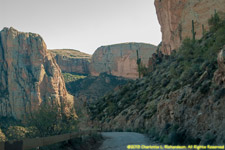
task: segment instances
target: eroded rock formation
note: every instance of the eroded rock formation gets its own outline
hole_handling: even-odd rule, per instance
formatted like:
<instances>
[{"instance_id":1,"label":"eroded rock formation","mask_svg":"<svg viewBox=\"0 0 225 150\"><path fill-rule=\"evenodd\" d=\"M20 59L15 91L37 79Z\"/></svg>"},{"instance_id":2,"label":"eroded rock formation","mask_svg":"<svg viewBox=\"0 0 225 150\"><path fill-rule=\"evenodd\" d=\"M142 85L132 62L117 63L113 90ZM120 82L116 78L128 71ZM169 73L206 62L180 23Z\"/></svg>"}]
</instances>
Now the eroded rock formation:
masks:
<instances>
[{"instance_id":1,"label":"eroded rock formation","mask_svg":"<svg viewBox=\"0 0 225 150\"><path fill-rule=\"evenodd\" d=\"M124 43L122 44L118 44L106 46L103 46L97 49L93 55L91 60L90 69L91 75L97 76L101 73L105 72L112 75L119 76L127 78L136 78L138 77L137 56L136 50L138 50L141 61L144 65L147 65L149 59L156 50L156 46L150 45L152 44L136 43Z\"/></svg>"},{"instance_id":2,"label":"eroded rock formation","mask_svg":"<svg viewBox=\"0 0 225 150\"><path fill-rule=\"evenodd\" d=\"M45 42L43 40L38 34L31 33L27 33L19 32L13 28L4 28L0 33L0 116L13 117L17 119L22 120L29 114L38 109L40 104L43 102L45 102L50 105L57 104L61 107L63 103L64 104L62 108L66 111L71 106L73 106L73 97L68 94L65 85L64 80L61 74L61 71L55 60L49 52L47 51Z\"/></svg>"},{"instance_id":3,"label":"eroded rock formation","mask_svg":"<svg viewBox=\"0 0 225 150\"><path fill-rule=\"evenodd\" d=\"M89 65L91 57L91 55L75 50L67 49L55 49L53 50L49 50L54 56L58 64L62 71L63 72L72 73L85 74L89 74Z\"/></svg>"},{"instance_id":4,"label":"eroded rock formation","mask_svg":"<svg viewBox=\"0 0 225 150\"><path fill-rule=\"evenodd\" d=\"M225 11L224 7L225 5L225 1L223 0L155 0L155 5L158 19L161 26L162 38L162 50L164 54L171 54L171 50L178 49L181 44L182 40L183 40L187 37L192 38L192 19L194 22L194 26L196 34L196 38L198 39L202 37L203 29L202 30L202 25L204 25L204 29L207 31L209 28L208 23L208 19L213 15L215 10L219 13L219 14L223 19L225 16Z\"/></svg>"},{"instance_id":5,"label":"eroded rock formation","mask_svg":"<svg viewBox=\"0 0 225 150\"><path fill-rule=\"evenodd\" d=\"M218 65L218 69L214 74L214 80L217 84L225 87L225 45L218 55L217 61Z\"/></svg>"}]
</instances>

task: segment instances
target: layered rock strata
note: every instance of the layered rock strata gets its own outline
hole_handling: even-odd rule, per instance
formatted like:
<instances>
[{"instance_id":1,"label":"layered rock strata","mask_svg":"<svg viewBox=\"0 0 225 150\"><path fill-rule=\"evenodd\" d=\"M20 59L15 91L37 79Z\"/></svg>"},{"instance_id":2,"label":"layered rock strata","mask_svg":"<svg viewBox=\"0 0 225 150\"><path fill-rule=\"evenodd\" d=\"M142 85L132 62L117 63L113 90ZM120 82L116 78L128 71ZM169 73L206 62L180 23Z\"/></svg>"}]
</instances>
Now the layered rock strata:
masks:
<instances>
[{"instance_id":1,"label":"layered rock strata","mask_svg":"<svg viewBox=\"0 0 225 150\"><path fill-rule=\"evenodd\" d=\"M47 50L46 44L42 38L38 34L30 33L26 33L20 32L13 28L4 28L0 33L0 116L14 117L14 118L19 120L23 120L27 115L32 114L33 111L38 110L39 106L44 102L50 105L58 104L63 111L69 111L70 106L73 106L73 97L68 94L65 85L64 80L61 74L61 71L55 60L52 56Z\"/></svg>"}]
</instances>

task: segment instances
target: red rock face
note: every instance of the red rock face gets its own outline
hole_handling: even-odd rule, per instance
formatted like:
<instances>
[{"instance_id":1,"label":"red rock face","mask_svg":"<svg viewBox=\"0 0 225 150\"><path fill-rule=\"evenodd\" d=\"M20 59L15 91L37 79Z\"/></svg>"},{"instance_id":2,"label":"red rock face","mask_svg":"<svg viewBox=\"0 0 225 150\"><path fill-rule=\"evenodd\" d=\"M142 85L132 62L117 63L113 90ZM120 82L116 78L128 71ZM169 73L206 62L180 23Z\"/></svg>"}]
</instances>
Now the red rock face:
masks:
<instances>
[{"instance_id":1,"label":"red rock face","mask_svg":"<svg viewBox=\"0 0 225 150\"><path fill-rule=\"evenodd\" d=\"M47 50L46 45L42 38L38 34L17 32L19 31L12 28L4 28L0 33L0 116L4 116L13 117L17 119L23 119L29 114L38 109L40 104L44 101L50 105L57 104L60 106L65 103L65 111L69 105L73 106L73 97L69 96L65 87L64 79L61 74L61 71L55 60Z\"/></svg>"},{"instance_id":2,"label":"red rock face","mask_svg":"<svg viewBox=\"0 0 225 150\"><path fill-rule=\"evenodd\" d=\"M97 49L93 55L91 60L90 67L90 71L91 75L96 76L97 76L101 73L105 72L112 75L117 76L134 79L139 77L138 76L137 55L136 50L140 51L139 52L139 58L141 58L141 62L145 65L146 65L147 67L149 58L153 56L151 55L156 52L156 46L150 44L138 43L121 43L123 44L118 44L106 46L103 46Z\"/></svg>"},{"instance_id":3,"label":"red rock face","mask_svg":"<svg viewBox=\"0 0 225 150\"><path fill-rule=\"evenodd\" d=\"M49 50L53 55L62 72L72 73L85 74L89 74L89 66L91 58L91 55L75 50L67 49L57 49L53 50Z\"/></svg>"},{"instance_id":4,"label":"red rock face","mask_svg":"<svg viewBox=\"0 0 225 150\"><path fill-rule=\"evenodd\" d=\"M57 55L56 54L55 58L57 62L57 63L62 71L65 72L72 73L85 74L89 74L88 65L89 67L89 61L88 59L76 58L78 59L72 58L70 58L66 59L61 56Z\"/></svg>"},{"instance_id":5,"label":"red rock face","mask_svg":"<svg viewBox=\"0 0 225 150\"><path fill-rule=\"evenodd\" d=\"M196 36L197 40L198 39L202 37L202 25L204 25L204 27L207 31L209 28L208 23L208 19L213 15L215 10L219 13L219 14L223 19L225 16L225 11L224 7L225 5L225 1L223 0L155 0L155 4L157 16L159 21L160 26L161 24L162 40L162 53L170 55L172 50L178 49L181 44L182 40L183 40L187 37L192 38L192 20L194 21Z\"/></svg>"}]
</instances>

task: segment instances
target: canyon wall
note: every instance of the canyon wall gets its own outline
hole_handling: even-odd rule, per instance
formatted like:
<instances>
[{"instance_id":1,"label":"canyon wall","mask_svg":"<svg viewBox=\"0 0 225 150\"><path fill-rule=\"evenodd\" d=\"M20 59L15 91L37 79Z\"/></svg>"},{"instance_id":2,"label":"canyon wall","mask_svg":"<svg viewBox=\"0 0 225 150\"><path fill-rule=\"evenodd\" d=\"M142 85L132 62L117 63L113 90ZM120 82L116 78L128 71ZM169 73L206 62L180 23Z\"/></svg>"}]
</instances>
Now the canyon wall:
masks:
<instances>
[{"instance_id":1,"label":"canyon wall","mask_svg":"<svg viewBox=\"0 0 225 150\"><path fill-rule=\"evenodd\" d=\"M150 44L140 43L121 43L123 44L118 44L106 46L102 46L97 49L94 53L92 57L90 67L90 71L91 75L96 76L97 76L101 73L105 72L108 74L114 75L115 76L119 76L127 78L133 78L133 79L138 77L137 64L137 55L136 50L138 50L141 61L144 65L148 65L149 58L153 56L152 55L156 50L156 46Z\"/></svg>"},{"instance_id":2,"label":"canyon wall","mask_svg":"<svg viewBox=\"0 0 225 150\"><path fill-rule=\"evenodd\" d=\"M192 19L194 22L194 27L196 34L196 38L199 39L202 37L203 29L202 31L202 26L203 24L206 31L209 30L208 21L208 19L215 13L215 9L217 11L221 18L225 18L225 11L224 7L225 5L225 1L223 0L155 0L155 3L156 11L159 23L161 25L162 39L162 53L170 55L172 50L178 49L182 42L186 37L192 38Z\"/></svg>"},{"instance_id":3,"label":"canyon wall","mask_svg":"<svg viewBox=\"0 0 225 150\"><path fill-rule=\"evenodd\" d=\"M51 52L56 60L57 64L58 64L62 71L63 72L72 73L85 74L89 74L89 65L91 57L91 55L75 50L69 49L53 49L48 51Z\"/></svg>"},{"instance_id":4,"label":"canyon wall","mask_svg":"<svg viewBox=\"0 0 225 150\"><path fill-rule=\"evenodd\" d=\"M50 105L59 105L64 112L68 112L70 107L73 106L73 97L67 93L65 86L64 80L61 74L61 71L55 60L49 52L47 51L45 42L43 40L38 34L31 33L27 33L19 32L13 28L4 28L0 33L0 116L14 117L16 119L23 120L27 115L32 114L33 111L38 110L39 106L44 102Z\"/></svg>"}]
</instances>

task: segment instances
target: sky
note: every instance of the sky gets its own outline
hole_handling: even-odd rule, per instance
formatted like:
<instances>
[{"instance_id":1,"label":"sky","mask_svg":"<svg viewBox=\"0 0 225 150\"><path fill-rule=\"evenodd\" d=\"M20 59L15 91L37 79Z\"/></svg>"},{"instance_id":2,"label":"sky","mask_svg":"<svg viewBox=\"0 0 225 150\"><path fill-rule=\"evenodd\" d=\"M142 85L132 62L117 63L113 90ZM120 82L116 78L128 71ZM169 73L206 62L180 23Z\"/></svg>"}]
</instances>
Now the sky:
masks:
<instances>
[{"instance_id":1,"label":"sky","mask_svg":"<svg viewBox=\"0 0 225 150\"><path fill-rule=\"evenodd\" d=\"M96 49L101 46L106 45L128 42L142 42L157 45L161 42L161 36L160 27L158 22L154 5L154 0L0 0L0 16L1 20L0 25L0 31L5 27L13 27L18 30L24 32L31 32L40 34L47 45L47 49L59 49L66 48L79 50L86 53L93 54Z\"/></svg>"}]
</instances>

